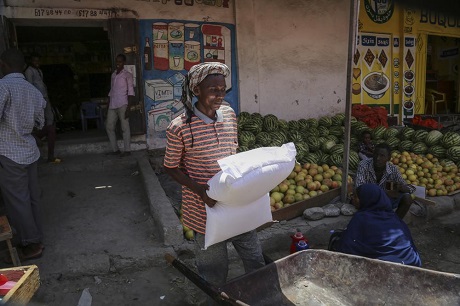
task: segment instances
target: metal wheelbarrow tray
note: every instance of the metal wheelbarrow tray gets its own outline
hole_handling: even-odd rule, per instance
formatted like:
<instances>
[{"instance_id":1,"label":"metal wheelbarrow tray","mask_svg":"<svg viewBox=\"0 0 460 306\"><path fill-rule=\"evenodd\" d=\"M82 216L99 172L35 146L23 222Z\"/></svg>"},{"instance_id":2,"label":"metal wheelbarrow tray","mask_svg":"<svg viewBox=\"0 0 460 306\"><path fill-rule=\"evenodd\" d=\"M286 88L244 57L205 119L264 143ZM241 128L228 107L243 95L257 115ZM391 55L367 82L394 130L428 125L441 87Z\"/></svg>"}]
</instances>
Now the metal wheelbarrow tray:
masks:
<instances>
[{"instance_id":1,"label":"metal wheelbarrow tray","mask_svg":"<svg viewBox=\"0 0 460 306\"><path fill-rule=\"evenodd\" d=\"M219 289L236 299L250 305L460 305L460 275L440 272L377 260L323 250L305 250L280 259L258 270L233 279Z\"/></svg>"}]
</instances>

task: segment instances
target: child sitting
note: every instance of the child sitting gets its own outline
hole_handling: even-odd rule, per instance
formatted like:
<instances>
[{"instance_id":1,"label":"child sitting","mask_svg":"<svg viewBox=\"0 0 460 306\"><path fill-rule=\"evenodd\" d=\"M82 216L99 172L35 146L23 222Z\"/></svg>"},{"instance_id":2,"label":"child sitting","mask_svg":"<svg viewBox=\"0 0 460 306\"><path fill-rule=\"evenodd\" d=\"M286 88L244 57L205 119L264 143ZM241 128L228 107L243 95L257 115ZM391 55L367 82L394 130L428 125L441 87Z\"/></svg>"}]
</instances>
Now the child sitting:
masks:
<instances>
[{"instance_id":1,"label":"child sitting","mask_svg":"<svg viewBox=\"0 0 460 306\"><path fill-rule=\"evenodd\" d=\"M358 154L361 160L368 159L373 157L374 149L374 145L372 142L371 135L370 131L365 130L367 131L363 131L362 136L362 141L359 147L359 152Z\"/></svg>"}]
</instances>

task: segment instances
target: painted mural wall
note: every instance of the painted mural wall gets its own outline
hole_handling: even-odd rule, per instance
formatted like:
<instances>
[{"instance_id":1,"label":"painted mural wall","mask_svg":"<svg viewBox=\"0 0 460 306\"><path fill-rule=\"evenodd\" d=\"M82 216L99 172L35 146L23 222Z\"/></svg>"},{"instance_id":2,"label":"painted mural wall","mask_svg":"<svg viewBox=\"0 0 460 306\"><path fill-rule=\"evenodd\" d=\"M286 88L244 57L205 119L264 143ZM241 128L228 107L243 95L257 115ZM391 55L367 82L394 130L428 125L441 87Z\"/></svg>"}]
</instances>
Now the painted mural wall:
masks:
<instances>
[{"instance_id":1,"label":"painted mural wall","mask_svg":"<svg viewBox=\"0 0 460 306\"><path fill-rule=\"evenodd\" d=\"M234 26L230 24L222 24L185 20L141 20L139 24L141 41L142 69L142 75L144 87L144 102L146 118L148 146L152 148L160 148L166 146L166 130L171 120L183 113L184 107L180 100L182 93L182 87L187 73L194 65L204 62L218 62L226 64L232 73L226 78L227 92L225 99L237 113L239 111L236 61L234 48L235 44Z\"/></svg>"},{"instance_id":2,"label":"painted mural wall","mask_svg":"<svg viewBox=\"0 0 460 306\"><path fill-rule=\"evenodd\" d=\"M360 2L359 29L360 37L354 63L355 67L353 72L354 84L353 103L385 106L391 114L399 115L399 119L411 118L416 114L425 113L425 97L427 61L430 52L427 48L428 42L427 36L432 35L460 37L460 17L420 8L401 7L392 0L364 0ZM374 95L372 91L359 91L358 87L364 88L368 85L363 78L363 74L357 71L363 67L371 69L376 79L375 88L386 93ZM386 52L385 47L390 53L390 65L387 69L380 60L381 50ZM388 37L390 42L389 48L379 45L379 38ZM372 58L373 68L369 65ZM378 74L386 80L381 79Z\"/></svg>"}]
</instances>

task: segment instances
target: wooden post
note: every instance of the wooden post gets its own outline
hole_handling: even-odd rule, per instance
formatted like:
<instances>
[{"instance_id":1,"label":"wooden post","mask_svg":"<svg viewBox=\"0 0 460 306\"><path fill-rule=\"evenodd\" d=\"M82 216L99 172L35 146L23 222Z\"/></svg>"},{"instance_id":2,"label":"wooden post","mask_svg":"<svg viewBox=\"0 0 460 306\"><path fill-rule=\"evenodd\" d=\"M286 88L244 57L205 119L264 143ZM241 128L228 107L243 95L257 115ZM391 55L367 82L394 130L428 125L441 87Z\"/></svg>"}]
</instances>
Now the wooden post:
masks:
<instances>
[{"instance_id":1,"label":"wooden post","mask_svg":"<svg viewBox=\"0 0 460 306\"><path fill-rule=\"evenodd\" d=\"M347 75L345 117L344 124L345 130L344 137L344 141L343 170L341 193L341 201L345 202L347 198L348 183L347 181L349 170L350 137L351 127L351 120L352 100L351 102L352 68L353 58L356 48L356 42L358 30L359 4L359 0L350 0L350 9L349 32L348 58L347 63Z\"/></svg>"}]
</instances>

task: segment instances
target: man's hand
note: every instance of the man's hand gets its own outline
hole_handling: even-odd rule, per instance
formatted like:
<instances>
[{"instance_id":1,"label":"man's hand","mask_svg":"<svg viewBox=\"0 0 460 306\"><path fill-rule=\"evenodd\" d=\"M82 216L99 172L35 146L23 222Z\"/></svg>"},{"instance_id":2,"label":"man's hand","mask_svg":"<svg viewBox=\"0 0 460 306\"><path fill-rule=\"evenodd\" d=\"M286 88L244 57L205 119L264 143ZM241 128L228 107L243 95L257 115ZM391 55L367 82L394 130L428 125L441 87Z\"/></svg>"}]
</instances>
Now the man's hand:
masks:
<instances>
[{"instance_id":1,"label":"man's hand","mask_svg":"<svg viewBox=\"0 0 460 306\"><path fill-rule=\"evenodd\" d=\"M130 111L128 107L125 112L125 119L128 119L129 117Z\"/></svg>"},{"instance_id":2,"label":"man's hand","mask_svg":"<svg viewBox=\"0 0 460 306\"><path fill-rule=\"evenodd\" d=\"M197 193L208 206L212 208L216 203L217 201L213 199L208 196L206 191L209 190L209 186L206 184L198 184L198 188Z\"/></svg>"}]
</instances>

